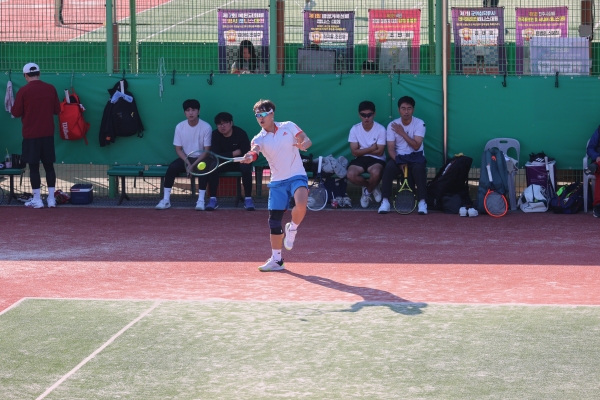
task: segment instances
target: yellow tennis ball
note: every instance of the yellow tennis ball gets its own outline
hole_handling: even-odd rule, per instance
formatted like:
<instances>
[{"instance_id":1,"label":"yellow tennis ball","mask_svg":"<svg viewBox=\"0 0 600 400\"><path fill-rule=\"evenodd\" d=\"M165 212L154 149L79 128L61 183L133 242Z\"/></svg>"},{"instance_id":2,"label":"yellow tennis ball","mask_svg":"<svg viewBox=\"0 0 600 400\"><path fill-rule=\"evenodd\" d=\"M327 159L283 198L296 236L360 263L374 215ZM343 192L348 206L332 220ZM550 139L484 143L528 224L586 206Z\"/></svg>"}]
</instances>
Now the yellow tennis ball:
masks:
<instances>
[{"instance_id":1,"label":"yellow tennis ball","mask_svg":"<svg viewBox=\"0 0 600 400\"><path fill-rule=\"evenodd\" d=\"M204 162L200 162L197 167L198 170L204 170L206 167L206 163Z\"/></svg>"}]
</instances>

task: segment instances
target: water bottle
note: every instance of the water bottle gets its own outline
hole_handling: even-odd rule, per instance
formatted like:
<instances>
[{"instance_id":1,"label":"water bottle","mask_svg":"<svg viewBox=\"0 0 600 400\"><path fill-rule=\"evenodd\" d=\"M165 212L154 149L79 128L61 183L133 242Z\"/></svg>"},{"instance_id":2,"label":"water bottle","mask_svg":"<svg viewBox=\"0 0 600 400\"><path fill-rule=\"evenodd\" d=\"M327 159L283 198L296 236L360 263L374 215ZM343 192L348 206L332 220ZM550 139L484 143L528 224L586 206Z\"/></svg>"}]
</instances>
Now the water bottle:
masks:
<instances>
[{"instance_id":1,"label":"water bottle","mask_svg":"<svg viewBox=\"0 0 600 400\"><path fill-rule=\"evenodd\" d=\"M12 162L11 155L7 153L5 157L5 168L12 168Z\"/></svg>"}]
</instances>

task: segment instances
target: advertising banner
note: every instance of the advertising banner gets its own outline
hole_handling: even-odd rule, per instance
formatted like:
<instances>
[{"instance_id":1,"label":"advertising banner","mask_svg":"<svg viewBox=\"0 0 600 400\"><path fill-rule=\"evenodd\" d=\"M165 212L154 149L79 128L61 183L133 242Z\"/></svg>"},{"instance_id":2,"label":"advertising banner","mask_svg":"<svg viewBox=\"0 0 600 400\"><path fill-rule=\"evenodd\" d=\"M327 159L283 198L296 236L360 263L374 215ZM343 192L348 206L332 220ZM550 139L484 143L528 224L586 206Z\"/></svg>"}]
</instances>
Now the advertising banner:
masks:
<instances>
[{"instance_id":1,"label":"advertising banner","mask_svg":"<svg viewBox=\"0 0 600 400\"><path fill-rule=\"evenodd\" d=\"M420 23L421 9L388 10L370 9L368 15L368 58L375 62L380 72L402 72L419 73L420 57Z\"/></svg>"},{"instance_id":2,"label":"advertising banner","mask_svg":"<svg viewBox=\"0 0 600 400\"><path fill-rule=\"evenodd\" d=\"M269 13L267 9L219 9L217 14L218 18L218 38L219 60L219 69L220 73L227 73L232 71L232 69L241 70L239 64L243 55L239 48L250 48L250 53L254 52L254 54L250 54L251 61L251 65L257 67L246 71L249 73L268 73L269 63L269 23L268 19Z\"/></svg>"},{"instance_id":3,"label":"advertising banner","mask_svg":"<svg viewBox=\"0 0 600 400\"><path fill-rule=\"evenodd\" d=\"M325 50L335 50L335 72L354 72L354 25L355 13L352 11L328 12L324 12L304 11L304 44L305 48Z\"/></svg>"},{"instance_id":4,"label":"advertising banner","mask_svg":"<svg viewBox=\"0 0 600 400\"><path fill-rule=\"evenodd\" d=\"M533 37L544 38L568 37L568 7L564 7L516 8L516 26L515 30L516 38L516 72L518 75L531 73L530 68L530 41Z\"/></svg>"},{"instance_id":5,"label":"advertising banner","mask_svg":"<svg viewBox=\"0 0 600 400\"><path fill-rule=\"evenodd\" d=\"M504 46L504 7L487 7L485 8L452 8L452 19L455 48L455 62L456 70L465 74L503 74L506 70L506 58Z\"/></svg>"},{"instance_id":6,"label":"advertising banner","mask_svg":"<svg viewBox=\"0 0 600 400\"><path fill-rule=\"evenodd\" d=\"M590 64L589 51L589 39L580 37L574 38L563 37L559 38L546 38L534 36L530 41L531 60L530 65L532 75L555 75L557 72L565 75L589 75Z\"/></svg>"}]
</instances>

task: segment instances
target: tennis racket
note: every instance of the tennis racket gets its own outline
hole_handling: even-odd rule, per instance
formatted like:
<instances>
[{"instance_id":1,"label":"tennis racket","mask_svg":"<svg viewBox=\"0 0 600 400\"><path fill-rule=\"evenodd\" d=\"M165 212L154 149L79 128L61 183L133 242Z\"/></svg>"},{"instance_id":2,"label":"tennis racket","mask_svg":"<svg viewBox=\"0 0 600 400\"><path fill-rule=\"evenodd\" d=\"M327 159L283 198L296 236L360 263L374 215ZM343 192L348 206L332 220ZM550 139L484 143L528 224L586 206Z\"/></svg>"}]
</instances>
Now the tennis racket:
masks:
<instances>
[{"instance_id":1,"label":"tennis racket","mask_svg":"<svg viewBox=\"0 0 600 400\"><path fill-rule=\"evenodd\" d=\"M416 207L417 203L416 197L409 184L408 185L407 170L408 168L406 164L403 167L403 174L404 178L403 183L400 188L395 198L394 203L394 207L397 212L404 215L412 213Z\"/></svg>"},{"instance_id":2,"label":"tennis racket","mask_svg":"<svg viewBox=\"0 0 600 400\"><path fill-rule=\"evenodd\" d=\"M243 161L246 157L238 157L230 158L219 155L210 151L204 150L198 150L196 151L190 152L187 156L188 159L192 159L195 161L198 157L191 155L201 153L199 154L206 153L206 155L195 167L190 170L190 174L196 176L202 176L207 175L215 171L219 166L227 164L233 162L239 162Z\"/></svg>"},{"instance_id":3,"label":"tennis racket","mask_svg":"<svg viewBox=\"0 0 600 400\"><path fill-rule=\"evenodd\" d=\"M321 174L322 161L323 157L321 155L319 158L318 165L317 174L309 188L308 195L308 200L307 205L308 209L314 211L318 211L323 209L327 203L328 195Z\"/></svg>"},{"instance_id":4,"label":"tennis racket","mask_svg":"<svg viewBox=\"0 0 600 400\"><path fill-rule=\"evenodd\" d=\"M489 181L489 185L488 190L484 198L484 207L487 213L491 216L496 218L500 218L506 214L508 210L508 204L506 199L503 195L499 193L494 190L493 181L490 164L486 165Z\"/></svg>"},{"instance_id":5,"label":"tennis racket","mask_svg":"<svg viewBox=\"0 0 600 400\"><path fill-rule=\"evenodd\" d=\"M548 200L548 204L552 198L556 196L556 192L554 184L554 168L550 169L548 162L548 158L546 155L545 160L545 165L547 176L548 181L547 184L547 190L550 191L547 195Z\"/></svg>"}]
</instances>

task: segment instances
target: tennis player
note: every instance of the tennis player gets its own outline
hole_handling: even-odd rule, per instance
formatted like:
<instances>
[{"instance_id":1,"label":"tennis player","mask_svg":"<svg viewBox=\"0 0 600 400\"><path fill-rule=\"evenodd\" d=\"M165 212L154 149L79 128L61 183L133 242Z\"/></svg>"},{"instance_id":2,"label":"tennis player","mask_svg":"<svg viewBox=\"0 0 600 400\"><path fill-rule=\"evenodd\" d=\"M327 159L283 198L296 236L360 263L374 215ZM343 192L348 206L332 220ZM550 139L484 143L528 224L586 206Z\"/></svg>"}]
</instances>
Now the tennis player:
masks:
<instances>
[{"instance_id":1,"label":"tennis player","mask_svg":"<svg viewBox=\"0 0 600 400\"><path fill-rule=\"evenodd\" d=\"M259 267L259 271L275 271L285 269L282 254L282 243L288 251L293 248L298 226L302 221L306 213L308 194L308 180L299 151L305 151L311 146L312 142L300 128L292 122L275 122L274 118L275 106L270 100L259 100L254 106L254 112L258 123L262 129L251 141L251 149L245 156L244 163L249 163L256 160L261 151L268 162L271 172L271 180L268 186L270 188L268 201L270 238L272 255L265 264ZM282 217L290 202L292 195L295 203L292 213L291 222L285 225L285 239L282 224Z\"/></svg>"}]
</instances>

